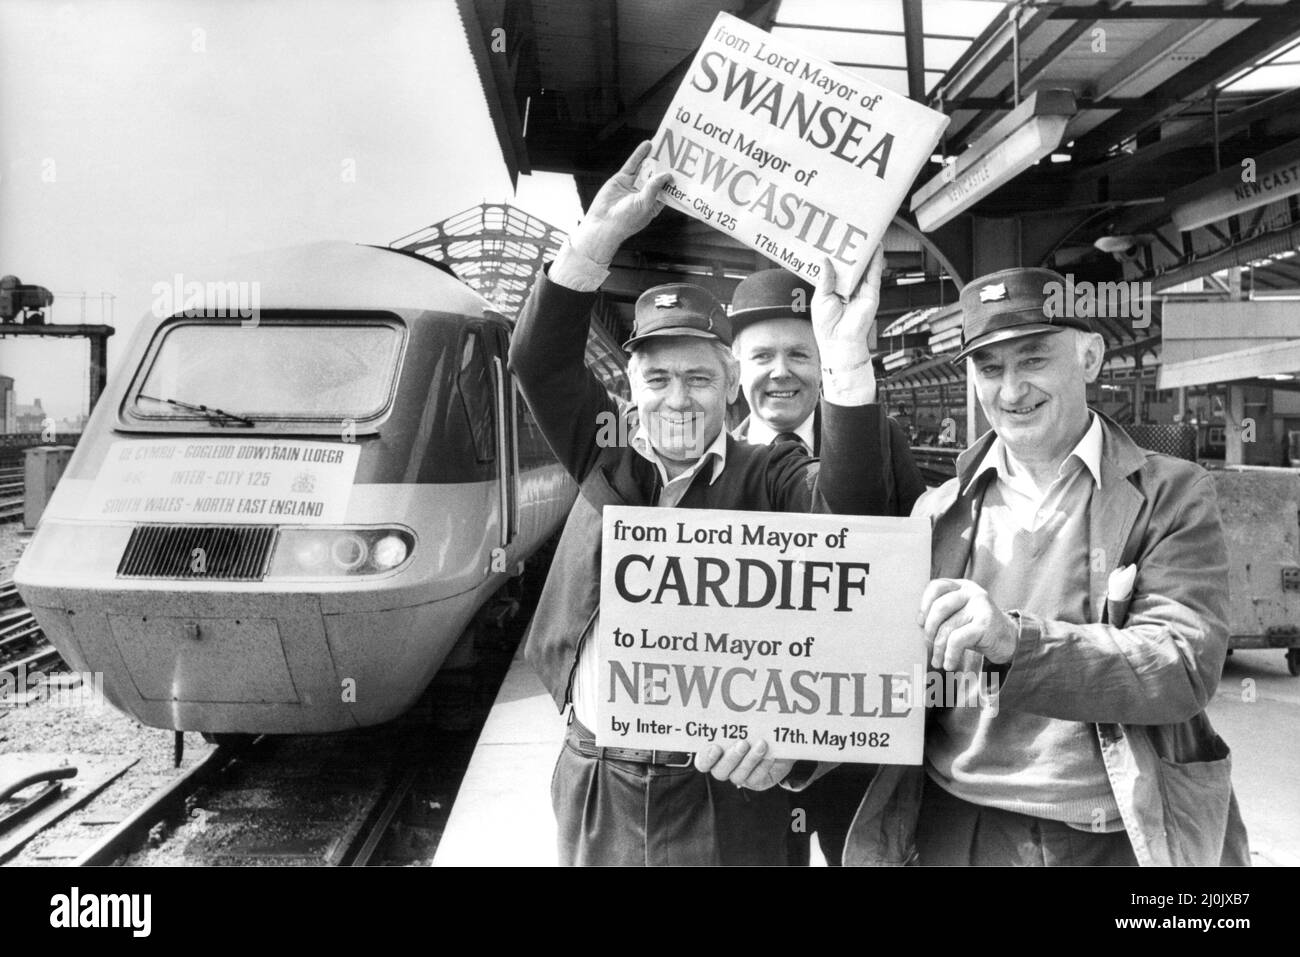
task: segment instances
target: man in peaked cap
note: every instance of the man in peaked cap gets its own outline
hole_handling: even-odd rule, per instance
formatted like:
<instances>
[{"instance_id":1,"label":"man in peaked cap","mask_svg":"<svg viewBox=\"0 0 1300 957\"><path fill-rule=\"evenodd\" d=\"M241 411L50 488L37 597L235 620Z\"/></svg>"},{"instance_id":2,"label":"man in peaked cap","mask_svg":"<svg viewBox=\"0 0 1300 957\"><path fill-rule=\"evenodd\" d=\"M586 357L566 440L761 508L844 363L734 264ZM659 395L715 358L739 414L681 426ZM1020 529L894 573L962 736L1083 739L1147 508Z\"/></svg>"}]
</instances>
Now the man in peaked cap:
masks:
<instances>
[{"instance_id":1,"label":"man in peaked cap","mask_svg":"<svg viewBox=\"0 0 1300 957\"><path fill-rule=\"evenodd\" d=\"M796 274L782 267L754 272L735 288L729 313L733 334L733 352L739 361L741 388L751 412L732 433L737 439L758 445L796 442L812 455L820 454L821 440L818 410L822 380L820 355L810 318L815 289ZM846 835L857 806L875 768L852 764L840 767L793 798L791 806L806 813L806 830L792 832L793 854L806 861L813 832L824 857L832 867L840 864ZM907 435L893 419L889 419L889 457L893 467L885 514L906 516L926 487L910 452Z\"/></svg>"},{"instance_id":2,"label":"man in peaked cap","mask_svg":"<svg viewBox=\"0 0 1300 957\"><path fill-rule=\"evenodd\" d=\"M846 863L1095 865L1249 863L1247 840L1230 784L1228 748L1211 727L1204 710L1215 691L1226 652L1227 560L1212 479L1197 465L1139 448L1114 422L1086 405L1086 387L1100 371L1105 345L1087 318L1060 315L1054 307L1066 280L1052 270L1017 267L975 279L962 291L963 343L960 351L991 429L957 460L957 477L920 498L913 512L932 520L932 575L917 616L932 650L930 666L952 678L973 677L985 684L978 694L935 703L928 716L924 767L883 766L867 790L845 846Z\"/></svg>"},{"instance_id":3,"label":"man in peaked cap","mask_svg":"<svg viewBox=\"0 0 1300 957\"><path fill-rule=\"evenodd\" d=\"M739 385L728 319L708 291L684 283L656 287L639 296L628 350L633 409L619 409L582 361L596 291L619 245L650 222L661 206L656 196L671 174L657 176L638 189L634 177L650 146L644 142L594 199L586 216L531 291L512 338L510 364L529 407L557 458L580 486L527 637L524 653L561 709L570 708L570 720L551 783L561 861L569 864L785 864L790 802L783 792L760 793L788 776L793 766L743 742L725 750L714 743L698 754L596 747L593 733L600 683L592 635L602 628L599 605L603 507L610 504L880 515L888 499L887 420L876 399L866 334L878 303L879 262L847 303L834 295L832 272L814 305L812 324L834 366L824 370L823 453L820 466L797 445L751 446L731 438L724 429L725 409ZM610 416L625 416L630 442L601 444ZM884 448L881 459L860 455L863 446Z\"/></svg>"}]
</instances>

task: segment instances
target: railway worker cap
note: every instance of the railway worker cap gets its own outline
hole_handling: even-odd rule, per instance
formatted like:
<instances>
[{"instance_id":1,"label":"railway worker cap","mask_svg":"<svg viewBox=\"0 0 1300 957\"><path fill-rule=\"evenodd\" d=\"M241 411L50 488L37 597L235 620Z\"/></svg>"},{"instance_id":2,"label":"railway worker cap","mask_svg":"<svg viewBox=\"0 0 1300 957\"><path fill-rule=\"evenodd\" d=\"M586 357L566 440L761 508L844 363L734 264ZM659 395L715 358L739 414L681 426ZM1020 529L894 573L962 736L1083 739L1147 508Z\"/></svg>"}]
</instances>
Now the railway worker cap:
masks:
<instances>
[{"instance_id":1,"label":"railway worker cap","mask_svg":"<svg viewBox=\"0 0 1300 957\"><path fill-rule=\"evenodd\" d=\"M973 280L964 287L960 295L963 317L962 348L951 360L958 363L980 348L1020 337L1058 332L1068 327L1088 332L1095 331L1089 318L1065 313L1060 307L1066 293L1066 279L1052 269L1034 267L1015 267L986 275Z\"/></svg>"},{"instance_id":2,"label":"railway worker cap","mask_svg":"<svg viewBox=\"0 0 1300 957\"><path fill-rule=\"evenodd\" d=\"M635 345L648 338L662 336L683 336L716 339L729 347L732 340L731 325L724 309L711 293L702 287L686 283L674 283L652 287L641 294L636 303L632 335L622 346L630 353Z\"/></svg>"},{"instance_id":3,"label":"railway worker cap","mask_svg":"<svg viewBox=\"0 0 1300 957\"><path fill-rule=\"evenodd\" d=\"M753 273L737 285L731 301L730 317L733 336L739 335L742 329L756 322L769 319L784 318L811 320L811 304L814 291L813 286L793 272L783 268L773 268Z\"/></svg>"}]
</instances>

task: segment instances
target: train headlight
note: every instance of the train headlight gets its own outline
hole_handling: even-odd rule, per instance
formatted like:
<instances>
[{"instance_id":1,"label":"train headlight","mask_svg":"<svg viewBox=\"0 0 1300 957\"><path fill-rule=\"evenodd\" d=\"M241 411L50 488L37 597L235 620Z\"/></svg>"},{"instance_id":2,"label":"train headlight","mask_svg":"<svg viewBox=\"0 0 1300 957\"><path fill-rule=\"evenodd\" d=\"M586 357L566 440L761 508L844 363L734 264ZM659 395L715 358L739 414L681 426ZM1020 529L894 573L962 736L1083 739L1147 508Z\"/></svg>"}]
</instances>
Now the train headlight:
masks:
<instances>
[{"instance_id":1,"label":"train headlight","mask_svg":"<svg viewBox=\"0 0 1300 957\"><path fill-rule=\"evenodd\" d=\"M393 571L409 561L415 542L413 533L405 529L389 527L373 528L314 527L310 528L280 528L266 575L267 579L323 579L383 574Z\"/></svg>"},{"instance_id":2,"label":"train headlight","mask_svg":"<svg viewBox=\"0 0 1300 957\"><path fill-rule=\"evenodd\" d=\"M307 569L317 569L324 565L329 556L329 549L326 543L318 538L306 538L299 542L294 549L294 558L300 567Z\"/></svg>"},{"instance_id":3,"label":"train headlight","mask_svg":"<svg viewBox=\"0 0 1300 957\"><path fill-rule=\"evenodd\" d=\"M389 535L379 540L375 545L372 552L372 560L376 567L385 570L393 568L401 564L409 553L406 544L400 537Z\"/></svg>"},{"instance_id":4,"label":"train headlight","mask_svg":"<svg viewBox=\"0 0 1300 957\"><path fill-rule=\"evenodd\" d=\"M361 567L366 561L369 556L369 549L366 542L358 535L354 533L344 533L335 537L330 547L330 554L335 565L345 571L351 572Z\"/></svg>"}]
</instances>

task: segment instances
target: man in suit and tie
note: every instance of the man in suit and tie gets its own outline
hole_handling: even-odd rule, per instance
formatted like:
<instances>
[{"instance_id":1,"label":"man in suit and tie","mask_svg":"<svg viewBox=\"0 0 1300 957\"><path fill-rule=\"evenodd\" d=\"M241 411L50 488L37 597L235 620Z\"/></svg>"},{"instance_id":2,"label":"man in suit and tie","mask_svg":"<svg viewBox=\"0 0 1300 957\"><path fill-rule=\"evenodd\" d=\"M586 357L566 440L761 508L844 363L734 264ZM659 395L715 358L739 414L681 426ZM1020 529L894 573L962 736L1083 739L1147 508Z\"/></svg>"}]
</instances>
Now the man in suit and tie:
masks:
<instances>
[{"instance_id":1,"label":"man in suit and tie","mask_svg":"<svg viewBox=\"0 0 1300 957\"><path fill-rule=\"evenodd\" d=\"M779 442L798 442L812 455L819 454L819 423L817 419L821 380L819 356L809 316L812 287L787 270L778 268L755 273L738 285L732 298L733 352L741 364L741 387L751 414L733 431L733 437L759 446Z\"/></svg>"},{"instance_id":2,"label":"man in suit and tie","mask_svg":"<svg viewBox=\"0 0 1300 957\"><path fill-rule=\"evenodd\" d=\"M814 288L787 269L775 268L754 273L739 284L733 295L730 314L733 332L732 350L740 364L741 389L752 411L733 432L733 437L753 445L799 444L809 455L821 454L819 410L822 364L810 319ZM791 859L808 862L811 835L816 832L822 853L830 866L839 866L848 828L874 769L861 765L843 765L792 798L792 809L804 811L804 830L795 829L791 835ZM889 459L892 463L889 504L884 514L908 516L914 502L926 489L910 453L906 433L892 418L888 420Z\"/></svg>"}]
</instances>

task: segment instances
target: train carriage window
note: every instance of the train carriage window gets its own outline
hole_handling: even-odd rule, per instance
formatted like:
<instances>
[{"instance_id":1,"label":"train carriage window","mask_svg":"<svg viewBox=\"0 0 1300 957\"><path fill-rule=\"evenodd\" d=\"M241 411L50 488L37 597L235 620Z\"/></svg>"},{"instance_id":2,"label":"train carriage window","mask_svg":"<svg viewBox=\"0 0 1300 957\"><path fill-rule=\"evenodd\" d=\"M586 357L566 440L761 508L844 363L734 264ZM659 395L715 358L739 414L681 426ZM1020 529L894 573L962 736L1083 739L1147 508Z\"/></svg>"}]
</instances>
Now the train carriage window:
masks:
<instances>
[{"instance_id":1,"label":"train carriage window","mask_svg":"<svg viewBox=\"0 0 1300 957\"><path fill-rule=\"evenodd\" d=\"M249 327L236 322L186 321L165 329L149 368L132 400L131 411L137 417L156 419L195 418L197 406L220 409L257 420L290 419L343 421L370 419L382 413L391 399L404 335L398 326L383 322L278 323L267 321Z\"/></svg>"},{"instance_id":2,"label":"train carriage window","mask_svg":"<svg viewBox=\"0 0 1300 957\"><path fill-rule=\"evenodd\" d=\"M494 389L484 345L478 332L471 331L466 336L462 350L457 386L465 413L468 428L473 440L477 460L484 463L496 461L495 404Z\"/></svg>"}]
</instances>

